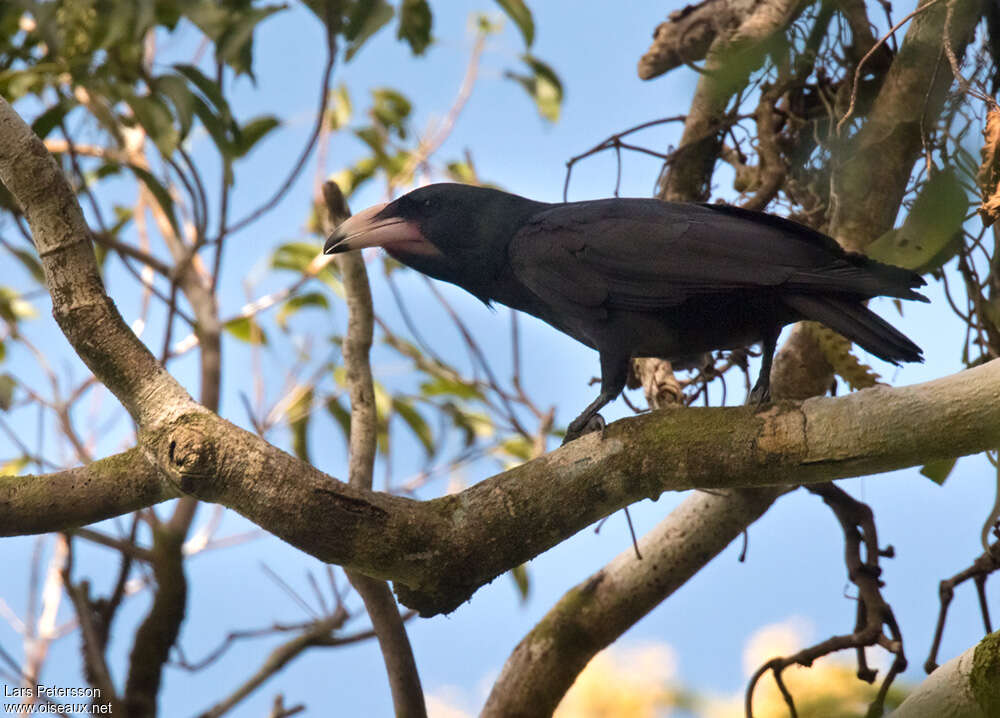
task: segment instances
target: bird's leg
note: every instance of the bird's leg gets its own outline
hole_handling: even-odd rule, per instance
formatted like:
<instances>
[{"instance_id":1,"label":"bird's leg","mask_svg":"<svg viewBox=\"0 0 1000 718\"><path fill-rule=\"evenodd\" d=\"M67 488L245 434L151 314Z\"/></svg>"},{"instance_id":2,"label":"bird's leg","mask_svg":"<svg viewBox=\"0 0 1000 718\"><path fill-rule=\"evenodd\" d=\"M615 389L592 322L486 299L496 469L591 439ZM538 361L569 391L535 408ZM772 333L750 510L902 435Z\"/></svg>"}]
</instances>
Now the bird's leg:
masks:
<instances>
[{"instance_id":1,"label":"bird's leg","mask_svg":"<svg viewBox=\"0 0 1000 718\"><path fill-rule=\"evenodd\" d=\"M583 412L569 424L562 444L564 445L586 434L596 431L600 431L603 437L605 422L599 411L618 396L624 388L626 383L630 358L611 357L602 352L601 357L601 391L597 398L585 408Z\"/></svg>"},{"instance_id":2,"label":"bird's leg","mask_svg":"<svg viewBox=\"0 0 1000 718\"><path fill-rule=\"evenodd\" d=\"M767 327L761 342L762 348L762 361L758 378L745 403L750 406L759 406L770 401L770 375L779 331L774 327Z\"/></svg>"},{"instance_id":3,"label":"bird's leg","mask_svg":"<svg viewBox=\"0 0 1000 718\"><path fill-rule=\"evenodd\" d=\"M606 423L598 411L615 398L616 394L607 394L602 390L599 396L575 419L568 425L562 446L586 434L596 431L603 433Z\"/></svg>"}]
</instances>

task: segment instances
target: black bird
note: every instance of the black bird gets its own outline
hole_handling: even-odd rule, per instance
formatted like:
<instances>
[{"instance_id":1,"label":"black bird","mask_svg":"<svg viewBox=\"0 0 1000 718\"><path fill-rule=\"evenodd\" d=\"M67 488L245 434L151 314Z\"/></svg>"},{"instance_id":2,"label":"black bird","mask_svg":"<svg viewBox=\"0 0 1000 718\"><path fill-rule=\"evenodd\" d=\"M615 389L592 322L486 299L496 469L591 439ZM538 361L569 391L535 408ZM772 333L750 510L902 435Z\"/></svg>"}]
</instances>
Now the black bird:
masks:
<instances>
[{"instance_id":1,"label":"black bird","mask_svg":"<svg viewBox=\"0 0 1000 718\"><path fill-rule=\"evenodd\" d=\"M427 275L460 286L487 304L498 302L536 317L600 352L601 393L568 427L566 442L604 423L597 412L623 391L632 357L660 357L683 366L706 351L763 344L761 373L747 402L768 401L771 364L780 327L799 320L819 321L879 357L892 363L922 361L920 348L863 304L868 299L879 295L929 301L912 289L926 284L918 274L844 251L833 239L800 224L775 216L725 205L663 202L655 199L610 199L554 204L538 202L493 189L446 183L430 185L359 213L340 225L325 243L324 252L331 254L380 245L395 259Z\"/></svg>"}]
</instances>

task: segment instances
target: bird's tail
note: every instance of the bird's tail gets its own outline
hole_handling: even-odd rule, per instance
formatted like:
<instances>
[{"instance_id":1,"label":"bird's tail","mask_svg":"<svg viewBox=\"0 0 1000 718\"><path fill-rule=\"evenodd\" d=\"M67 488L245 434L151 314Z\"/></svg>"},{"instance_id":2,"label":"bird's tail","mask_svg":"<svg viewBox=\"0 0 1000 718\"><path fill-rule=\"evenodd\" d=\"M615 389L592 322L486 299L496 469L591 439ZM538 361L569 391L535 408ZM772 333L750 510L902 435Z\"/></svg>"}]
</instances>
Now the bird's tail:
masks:
<instances>
[{"instance_id":1,"label":"bird's tail","mask_svg":"<svg viewBox=\"0 0 1000 718\"><path fill-rule=\"evenodd\" d=\"M901 362L923 362L922 350L908 338L857 300L827 296L796 294L782 297L782 301L806 318L817 321L832 329L881 359L897 365Z\"/></svg>"}]
</instances>

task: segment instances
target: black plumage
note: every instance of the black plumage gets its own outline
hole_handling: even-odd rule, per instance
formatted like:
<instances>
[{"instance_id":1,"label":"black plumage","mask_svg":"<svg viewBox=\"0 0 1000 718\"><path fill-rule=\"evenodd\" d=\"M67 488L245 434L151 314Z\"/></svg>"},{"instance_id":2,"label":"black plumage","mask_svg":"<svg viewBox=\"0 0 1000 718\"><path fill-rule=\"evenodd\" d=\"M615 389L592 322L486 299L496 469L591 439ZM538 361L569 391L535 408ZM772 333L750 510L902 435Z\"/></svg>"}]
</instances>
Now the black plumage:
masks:
<instances>
[{"instance_id":1,"label":"black plumage","mask_svg":"<svg viewBox=\"0 0 1000 718\"><path fill-rule=\"evenodd\" d=\"M844 251L833 239L794 222L767 214L721 205L672 203L651 199L611 199L555 204L537 202L497 190L454 184L436 184L421 188L388 203L370 208L339 226L323 248L329 253L380 245L394 258L430 276L459 285L487 303L498 302L535 316L600 352L601 388L599 396L569 426L567 441L587 431L599 417L599 410L623 391L632 357L661 357L682 365L707 351L763 343L762 369L749 401L768 400L771 362L781 326L802 319L818 320L884 360L895 363L921 361L921 349L864 305L865 300L880 295L928 301L913 289L925 283L917 274Z\"/></svg>"}]
</instances>

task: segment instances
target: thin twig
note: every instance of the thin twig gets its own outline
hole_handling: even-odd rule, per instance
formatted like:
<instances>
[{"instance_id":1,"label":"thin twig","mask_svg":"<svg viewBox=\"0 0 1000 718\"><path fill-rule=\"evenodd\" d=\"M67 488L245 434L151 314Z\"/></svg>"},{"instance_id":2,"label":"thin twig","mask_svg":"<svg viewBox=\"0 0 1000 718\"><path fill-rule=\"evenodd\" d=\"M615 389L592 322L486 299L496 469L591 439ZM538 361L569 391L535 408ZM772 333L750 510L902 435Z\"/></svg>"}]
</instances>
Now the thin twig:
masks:
<instances>
[{"instance_id":1,"label":"thin twig","mask_svg":"<svg viewBox=\"0 0 1000 718\"><path fill-rule=\"evenodd\" d=\"M356 488L371 490L376 450L377 419L369 354L371 349L374 324L374 313L369 282L363 259L358 252L338 255L348 306L348 327L343 346L343 351L351 405L349 483ZM346 571L348 579L362 598L380 646L388 675L396 715L417 718L426 718L426 707L413 652L394 598L386 581L374 579L352 571ZM332 182L326 182L322 189L331 228L345 221L351 214L338 186Z\"/></svg>"},{"instance_id":2,"label":"thin twig","mask_svg":"<svg viewBox=\"0 0 1000 718\"><path fill-rule=\"evenodd\" d=\"M916 16L938 3L941 0L930 0L924 5L917 8L902 19L897 23L871 47L858 63L854 75L849 105L844 115L837 124L836 133L839 137L843 126L853 114L856 102L862 69L867 61L886 40L894 35L903 25Z\"/></svg>"},{"instance_id":3,"label":"thin twig","mask_svg":"<svg viewBox=\"0 0 1000 718\"><path fill-rule=\"evenodd\" d=\"M336 34L330 27L331 18L327 18L327 53L320 84L320 96L315 116L315 123L305 146L288 176L271 197L262 205L246 216L225 228L216 239L218 240L243 228L255 221L275 207L292 186L302 170L312 151L327 120L326 113L329 100L329 86L336 59Z\"/></svg>"}]
</instances>

